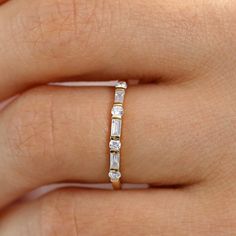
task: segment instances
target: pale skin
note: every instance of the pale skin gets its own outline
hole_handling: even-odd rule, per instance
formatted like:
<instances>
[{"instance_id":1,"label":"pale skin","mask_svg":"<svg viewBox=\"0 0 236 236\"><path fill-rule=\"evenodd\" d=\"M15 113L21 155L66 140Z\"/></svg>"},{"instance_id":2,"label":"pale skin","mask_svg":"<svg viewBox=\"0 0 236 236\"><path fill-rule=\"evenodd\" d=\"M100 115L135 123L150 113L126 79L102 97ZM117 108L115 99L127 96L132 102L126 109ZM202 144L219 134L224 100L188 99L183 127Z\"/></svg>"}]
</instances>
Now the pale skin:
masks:
<instances>
[{"instance_id":1,"label":"pale skin","mask_svg":"<svg viewBox=\"0 0 236 236\"><path fill-rule=\"evenodd\" d=\"M227 236L236 235L236 13L236 1L226 1L134 0L13 0L1 2L0 8L0 101L18 94L17 98L0 111L0 209L0 236L55 235L100 235ZM108 183L108 152L107 145L109 140L110 114L114 93L114 88L104 87L65 88L45 85L54 81L115 80L139 79L141 83L135 86L129 86L126 96L122 140L122 181L126 183L144 183L153 186L148 189L113 191L109 190L67 189L57 190L31 202L13 202L32 190L44 185L60 182L99 183Z\"/></svg>"}]
</instances>

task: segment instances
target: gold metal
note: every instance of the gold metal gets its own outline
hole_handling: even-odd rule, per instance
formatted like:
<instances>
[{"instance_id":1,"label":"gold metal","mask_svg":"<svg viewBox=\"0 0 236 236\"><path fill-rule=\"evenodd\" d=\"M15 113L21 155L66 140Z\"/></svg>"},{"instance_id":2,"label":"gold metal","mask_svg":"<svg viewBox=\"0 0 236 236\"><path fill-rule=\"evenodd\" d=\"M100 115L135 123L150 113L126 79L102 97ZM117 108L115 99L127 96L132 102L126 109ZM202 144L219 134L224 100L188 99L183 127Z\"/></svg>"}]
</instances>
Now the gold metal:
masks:
<instances>
[{"instance_id":1,"label":"gold metal","mask_svg":"<svg viewBox=\"0 0 236 236\"><path fill-rule=\"evenodd\" d=\"M114 101L114 105L117 106L123 107L123 104L121 103L115 103Z\"/></svg>"},{"instance_id":2,"label":"gold metal","mask_svg":"<svg viewBox=\"0 0 236 236\"><path fill-rule=\"evenodd\" d=\"M121 188L121 182L119 181L113 181L112 184L113 189L116 190L120 190Z\"/></svg>"},{"instance_id":3,"label":"gold metal","mask_svg":"<svg viewBox=\"0 0 236 236\"><path fill-rule=\"evenodd\" d=\"M112 115L112 119L121 120L122 120L122 118L118 116L114 115Z\"/></svg>"}]
</instances>

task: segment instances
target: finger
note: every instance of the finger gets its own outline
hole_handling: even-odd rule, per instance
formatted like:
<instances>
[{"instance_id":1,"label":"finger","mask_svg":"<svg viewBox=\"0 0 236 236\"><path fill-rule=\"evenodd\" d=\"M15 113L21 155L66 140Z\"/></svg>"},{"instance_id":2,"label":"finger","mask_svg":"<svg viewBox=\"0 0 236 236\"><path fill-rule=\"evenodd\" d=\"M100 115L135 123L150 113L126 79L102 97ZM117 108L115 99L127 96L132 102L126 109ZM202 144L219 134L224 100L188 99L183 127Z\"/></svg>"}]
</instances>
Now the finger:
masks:
<instances>
[{"instance_id":1,"label":"finger","mask_svg":"<svg viewBox=\"0 0 236 236\"><path fill-rule=\"evenodd\" d=\"M179 190L164 190L156 191L150 190L140 191L128 191L116 192L101 190L79 190L65 189L59 190L31 203L18 205L7 211L2 215L0 223L0 233L2 236L15 235L29 235L88 235L145 235L186 236L191 234L192 236L205 235L229 235L236 230L236 226L234 221L235 211L235 205L223 204L222 198L211 201L207 198L201 198L193 192L187 192Z\"/></svg>"},{"instance_id":2,"label":"finger","mask_svg":"<svg viewBox=\"0 0 236 236\"><path fill-rule=\"evenodd\" d=\"M97 182L108 182L108 166L109 158L108 147L110 128L110 113L115 89L107 88L66 88L42 87L28 92L21 96L5 109L0 117L0 142L1 158L0 167L1 175L0 184L1 188L0 203L2 205L39 186L58 181ZM231 166L231 160L235 153L235 133L231 125L235 116L234 109L234 100L227 96L223 100L222 93L217 93L209 90L205 91L194 86L190 88L171 86L160 86L137 86L128 88L125 106L125 114L123 122L121 160L122 182L139 183L147 183L159 185L184 185L196 183L209 177L218 179L219 173L228 173L231 179L234 175L235 165Z\"/></svg>"},{"instance_id":3,"label":"finger","mask_svg":"<svg viewBox=\"0 0 236 236\"><path fill-rule=\"evenodd\" d=\"M9 0L0 0L0 4L2 4L8 1Z\"/></svg>"},{"instance_id":4,"label":"finger","mask_svg":"<svg viewBox=\"0 0 236 236\"><path fill-rule=\"evenodd\" d=\"M0 82L0 99L34 85L51 81L79 79L83 80L91 78L104 79L113 77L154 78L169 78L178 80L193 77L204 77L205 73L217 72L225 75L227 71L235 70L234 60L228 58L234 58L235 39L234 20L234 10L231 15L230 1L221 1L214 4L210 1L200 2L186 1L179 3L179 1L120 1L112 2L108 0L102 1L96 0L88 1L84 0L66 1L51 0L45 1L18 0L10 2L0 9L0 27L4 33L0 34L1 47L0 62L1 77ZM222 41L222 30L224 34Z\"/></svg>"}]
</instances>

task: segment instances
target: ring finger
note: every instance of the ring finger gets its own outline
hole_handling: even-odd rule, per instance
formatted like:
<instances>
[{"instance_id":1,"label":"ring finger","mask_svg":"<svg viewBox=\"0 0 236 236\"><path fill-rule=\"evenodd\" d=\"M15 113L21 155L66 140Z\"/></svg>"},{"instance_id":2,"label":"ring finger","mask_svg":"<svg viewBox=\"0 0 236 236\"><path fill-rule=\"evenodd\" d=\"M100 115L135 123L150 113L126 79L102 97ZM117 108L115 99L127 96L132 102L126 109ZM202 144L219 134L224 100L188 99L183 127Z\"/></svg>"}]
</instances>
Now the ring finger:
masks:
<instances>
[{"instance_id":1,"label":"ring finger","mask_svg":"<svg viewBox=\"0 0 236 236\"><path fill-rule=\"evenodd\" d=\"M48 86L34 89L24 94L2 111L0 118L0 146L1 154L0 173L1 177L0 182L1 189L0 200L1 206L17 198L26 192L42 185L59 181L98 182L107 182L108 158L108 145L110 121L110 114L114 92L112 88L61 88ZM220 106L216 99L222 100L221 96L212 98L209 94L201 90L201 97L197 88L188 89L172 86L168 87L164 86L143 85L129 88L127 92L123 129L121 161L122 181L133 183L147 183L161 185L175 185L189 184L201 181L215 169L215 163L219 162L223 151L218 147L223 145L222 140L227 140L225 158L229 157L234 150L228 142L233 139L233 132L231 126L227 125L231 119L230 114L227 120L221 110L231 109L231 106L224 103ZM206 105L199 107L199 102Z\"/></svg>"}]
</instances>

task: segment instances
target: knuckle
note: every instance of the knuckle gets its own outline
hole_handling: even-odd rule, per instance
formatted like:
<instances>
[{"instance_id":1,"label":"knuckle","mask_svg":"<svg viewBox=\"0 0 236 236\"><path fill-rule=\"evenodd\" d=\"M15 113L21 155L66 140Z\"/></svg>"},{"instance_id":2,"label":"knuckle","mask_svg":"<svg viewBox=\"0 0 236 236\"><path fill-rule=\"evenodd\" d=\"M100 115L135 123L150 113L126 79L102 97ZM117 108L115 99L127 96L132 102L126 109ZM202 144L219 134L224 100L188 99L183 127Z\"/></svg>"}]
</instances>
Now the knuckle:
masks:
<instances>
[{"instance_id":1,"label":"knuckle","mask_svg":"<svg viewBox=\"0 0 236 236\"><path fill-rule=\"evenodd\" d=\"M53 156L54 142L54 130L53 132L54 122L52 113L53 107L50 96L46 96L41 100L37 94L37 90L32 97L31 92L26 92L15 104L14 110L11 114L7 122L7 142L9 151L12 158L11 159L16 163L18 168L21 167L25 170L30 170L32 166L38 166L42 167L44 165L49 164L53 161L54 162ZM42 171L41 167L39 171ZM16 166L15 164L12 166Z\"/></svg>"},{"instance_id":2,"label":"knuckle","mask_svg":"<svg viewBox=\"0 0 236 236\"><path fill-rule=\"evenodd\" d=\"M78 212L76 211L75 196L62 190L57 190L47 196L41 200L40 205L41 206L39 215L41 219L40 224L40 228L43 235L47 236L60 235L64 236L69 235L80 235L82 232L82 228L79 226L77 216Z\"/></svg>"},{"instance_id":3,"label":"knuckle","mask_svg":"<svg viewBox=\"0 0 236 236\"><path fill-rule=\"evenodd\" d=\"M81 189L79 190L65 189L61 189L53 192L41 199L41 203L40 216L41 220L40 224L42 235L48 236L59 235L63 236L72 235L78 236L81 235L107 235L115 228L117 224L124 224L124 222L128 223L125 216L127 216L126 211L124 212L115 206L110 206L108 210L107 208L104 212L98 203L94 200L100 201L100 198L89 197L90 195L89 193ZM116 217L116 221L114 221L112 216L114 211L114 209L119 216ZM107 225L104 227L98 227L99 225L103 225ZM94 225L94 227L89 227L90 225ZM91 206L88 209L87 205Z\"/></svg>"},{"instance_id":4,"label":"knuckle","mask_svg":"<svg viewBox=\"0 0 236 236\"><path fill-rule=\"evenodd\" d=\"M67 1L57 0L50 0L46 1L41 1L35 6L35 1L33 5L37 10L29 17L22 16L23 28L23 40L30 44L30 48L37 48L33 52L33 57L37 59L40 58L54 58L52 59L72 57L76 46L80 51L87 50L88 43L97 43L98 39L97 37L92 37L91 32L96 33L98 29L102 24L102 17L97 17L100 13L101 15L100 6L96 0L91 1L81 0L71 0Z\"/></svg>"}]
</instances>

